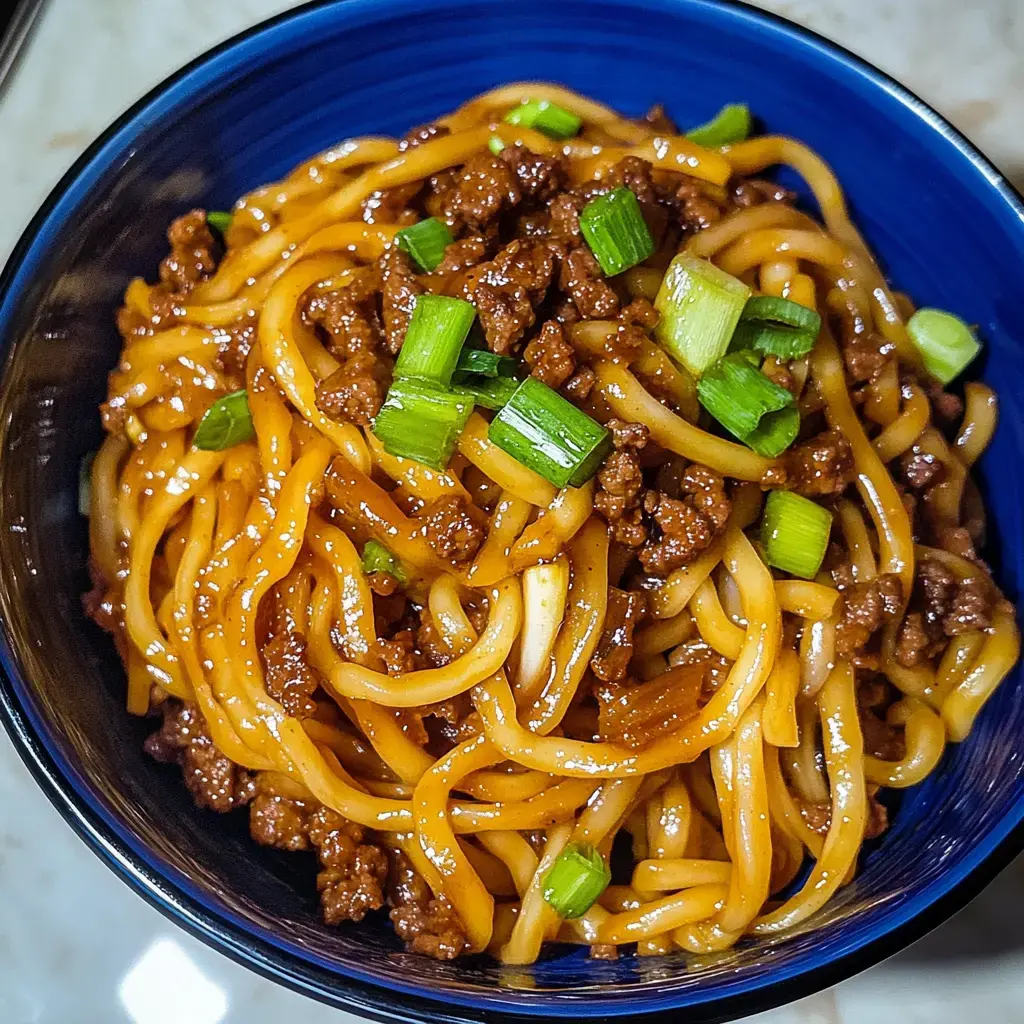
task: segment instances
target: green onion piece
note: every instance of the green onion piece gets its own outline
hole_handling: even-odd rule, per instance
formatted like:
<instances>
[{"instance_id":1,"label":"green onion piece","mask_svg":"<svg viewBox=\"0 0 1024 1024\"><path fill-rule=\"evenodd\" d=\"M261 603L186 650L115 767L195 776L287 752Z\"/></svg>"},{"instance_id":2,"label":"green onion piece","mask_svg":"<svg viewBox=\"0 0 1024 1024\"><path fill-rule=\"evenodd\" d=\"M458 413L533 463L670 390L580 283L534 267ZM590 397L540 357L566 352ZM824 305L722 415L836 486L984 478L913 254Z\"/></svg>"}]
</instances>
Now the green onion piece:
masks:
<instances>
[{"instance_id":1,"label":"green onion piece","mask_svg":"<svg viewBox=\"0 0 1024 1024\"><path fill-rule=\"evenodd\" d=\"M755 430L742 439L751 449L766 458L774 458L790 447L795 440L799 431L801 421L799 411L794 403L778 411L766 413Z\"/></svg>"},{"instance_id":2,"label":"green onion piece","mask_svg":"<svg viewBox=\"0 0 1024 1024\"><path fill-rule=\"evenodd\" d=\"M524 465L538 473L557 487L580 486L594 475L611 447L611 435L606 429L554 391L532 376L522 382L490 424L488 434L489 440Z\"/></svg>"},{"instance_id":3,"label":"green onion piece","mask_svg":"<svg viewBox=\"0 0 1024 1024\"><path fill-rule=\"evenodd\" d=\"M361 561L363 572L368 575L376 573L386 573L392 576L401 584L407 583L407 576L399 560L387 547L374 540L370 540L364 546Z\"/></svg>"},{"instance_id":4,"label":"green onion piece","mask_svg":"<svg viewBox=\"0 0 1024 1024\"><path fill-rule=\"evenodd\" d=\"M202 417L193 439L193 446L199 449L217 451L223 450L252 439L256 435L247 399L247 393L244 388L225 396L214 402Z\"/></svg>"},{"instance_id":5,"label":"green onion piece","mask_svg":"<svg viewBox=\"0 0 1024 1024\"><path fill-rule=\"evenodd\" d=\"M575 919L581 917L590 909L611 882L611 872L603 857L592 845L584 843L570 843L561 852L544 878L542 891L544 899L563 919Z\"/></svg>"},{"instance_id":6,"label":"green onion piece","mask_svg":"<svg viewBox=\"0 0 1024 1024\"><path fill-rule=\"evenodd\" d=\"M506 356L502 356L485 349L465 348L460 352L453 379L461 384L460 376L477 375L488 377L514 377L518 366L516 360Z\"/></svg>"},{"instance_id":7,"label":"green onion piece","mask_svg":"<svg viewBox=\"0 0 1024 1024\"><path fill-rule=\"evenodd\" d=\"M745 104L728 104L721 109L712 120L687 132L687 138L696 143L707 148L716 148L742 141L747 138L751 130L751 117L749 109Z\"/></svg>"},{"instance_id":8,"label":"green onion piece","mask_svg":"<svg viewBox=\"0 0 1024 1024\"><path fill-rule=\"evenodd\" d=\"M754 436L758 443L772 444L780 434L770 418L761 426L769 414L777 413L795 403L792 394L772 381L751 363L745 354L735 353L724 357L706 371L697 385L698 399L707 411L728 430L742 441L749 443L748 438ZM796 436L794 432L788 443ZM757 432L761 427L763 434Z\"/></svg>"},{"instance_id":9,"label":"green onion piece","mask_svg":"<svg viewBox=\"0 0 1024 1024\"><path fill-rule=\"evenodd\" d=\"M654 244L634 193L628 188L620 187L587 203L580 215L580 229L606 276L613 276L641 263L653 254Z\"/></svg>"},{"instance_id":10,"label":"green onion piece","mask_svg":"<svg viewBox=\"0 0 1024 1024\"><path fill-rule=\"evenodd\" d=\"M410 255L421 271L428 273L434 270L442 261L445 248L455 240L446 224L436 218L432 217L418 222L397 232L395 239L396 244Z\"/></svg>"},{"instance_id":11,"label":"green onion piece","mask_svg":"<svg viewBox=\"0 0 1024 1024\"><path fill-rule=\"evenodd\" d=\"M91 508L91 471L96 452L89 452L81 459L79 470L78 505L78 511L81 516L89 518Z\"/></svg>"},{"instance_id":12,"label":"green onion piece","mask_svg":"<svg viewBox=\"0 0 1024 1024\"><path fill-rule=\"evenodd\" d=\"M215 229L222 235L226 233L233 220L233 214L228 211L209 211L206 216L207 224Z\"/></svg>"},{"instance_id":13,"label":"green onion piece","mask_svg":"<svg viewBox=\"0 0 1024 1024\"><path fill-rule=\"evenodd\" d=\"M821 317L816 311L784 298L769 296L754 296L747 301L730 345L730 349L751 348L784 360L800 358L810 352L816 342L821 326Z\"/></svg>"},{"instance_id":14,"label":"green onion piece","mask_svg":"<svg viewBox=\"0 0 1024 1024\"><path fill-rule=\"evenodd\" d=\"M751 290L743 283L707 261L681 253L669 265L654 304L661 317L653 333L660 346L697 377L725 355Z\"/></svg>"},{"instance_id":15,"label":"green onion piece","mask_svg":"<svg viewBox=\"0 0 1024 1024\"><path fill-rule=\"evenodd\" d=\"M427 294L418 296L394 371L395 377L415 377L445 385L450 383L464 343L476 314L475 306L465 300Z\"/></svg>"},{"instance_id":16,"label":"green onion piece","mask_svg":"<svg viewBox=\"0 0 1024 1024\"><path fill-rule=\"evenodd\" d=\"M504 141L499 136L491 136L488 142L488 148L492 154L498 156L505 147Z\"/></svg>"},{"instance_id":17,"label":"green onion piece","mask_svg":"<svg viewBox=\"0 0 1024 1024\"><path fill-rule=\"evenodd\" d=\"M389 390L387 397L374 422L373 431L389 454L410 459L439 470L446 468L459 437L473 409L473 399L467 394L447 388L430 381L413 379L396 379Z\"/></svg>"},{"instance_id":18,"label":"green onion piece","mask_svg":"<svg viewBox=\"0 0 1024 1024\"><path fill-rule=\"evenodd\" d=\"M583 125L581 119L574 114L557 105L544 100L526 102L508 112L504 118L505 123L531 128L556 139L565 139L577 135Z\"/></svg>"},{"instance_id":19,"label":"green onion piece","mask_svg":"<svg viewBox=\"0 0 1024 1024\"><path fill-rule=\"evenodd\" d=\"M499 410L505 406L519 386L519 381L514 378L504 377L496 377L472 376L461 382L458 390L469 395L476 404L492 410Z\"/></svg>"},{"instance_id":20,"label":"green onion piece","mask_svg":"<svg viewBox=\"0 0 1024 1024\"><path fill-rule=\"evenodd\" d=\"M981 346L970 327L954 314L934 308L922 308L915 312L905 325L909 336L921 354L927 370L945 385L954 380L981 351Z\"/></svg>"},{"instance_id":21,"label":"green onion piece","mask_svg":"<svg viewBox=\"0 0 1024 1024\"><path fill-rule=\"evenodd\" d=\"M820 569L828 544L832 520L831 512L814 502L793 492L776 490L769 493L765 506L761 527L761 542L767 564L805 579L813 579Z\"/></svg>"}]
</instances>

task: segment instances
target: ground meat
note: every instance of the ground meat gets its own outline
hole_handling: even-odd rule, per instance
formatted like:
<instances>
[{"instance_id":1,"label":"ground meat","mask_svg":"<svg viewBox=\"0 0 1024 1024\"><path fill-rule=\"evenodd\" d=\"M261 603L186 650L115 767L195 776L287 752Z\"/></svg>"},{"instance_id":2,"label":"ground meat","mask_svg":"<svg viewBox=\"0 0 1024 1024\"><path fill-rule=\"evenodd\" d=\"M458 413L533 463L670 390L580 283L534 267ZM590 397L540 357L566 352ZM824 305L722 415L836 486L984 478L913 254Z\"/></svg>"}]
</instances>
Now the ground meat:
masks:
<instances>
[{"instance_id":1,"label":"ground meat","mask_svg":"<svg viewBox=\"0 0 1024 1024\"><path fill-rule=\"evenodd\" d=\"M164 718L161 728L146 739L144 746L146 752L156 760L180 765L184 781L198 806L221 813L246 805L256 793L253 776L220 753L210 736L201 712L194 704L168 700L161 707Z\"/></svg>"},{"instance_id":2,"label":"ground meat","mask_svg":"<svg viewBox=\"0 0 1024 1024\"><path fill-rule=\"evenodd\" d=\"M319 329L329 353L343 360L363 353L374 354L383 339L383 329L376 308L375 296L381 285L380 276L374 272L361 275L347 287L327 292L312 292L302 311L305 320Z\"/></svg>"},{"instance_id":3,"label":"ground meat","mask_svg":"<svg viewBox=\"0 0 1024 1024\"><path fill-rule=\"evenodd\" d=\"M589 955L591 959L604 960L617 960L619 956L618 946L613 944L592 944L589 948Z\"/></svg>"},{"instance_id":4,"label":"ground meat","mask_svg":"<svg viewBox=\"0 0 1024 1024\"><path fill-rule=\"evenodd\" d=\"M389 573L381 571L377 571L367 575L367 581L374 594L386 597L392 595L398 590L400 585L398 579Z\"/></svg>"},{"instance_id":5,"label":"ground meat","mask_svg":"<svg viewBox=\"0 0 1024 1024\"><path fill-rule=\"evenodd\" d=\"M160 281L170 293L179 296L188 295L199 281L204 280L212 274L216 265L212 253L214 239L207 225L205 211L196 209L174 220L166 234L172 251L161 262L159 271Z\"/></svg>"},{"instance_id":6,"label":"ground meat","mask_svg":"<svg viewBox=\"0 0 1024 1024\"><path fill-rule=\"evenodd\" d=\"M664 134L673 135L678 134L678 129L673 121L665 112L661 103L652 106L645 114L643 118L643 123L653 129L660 134Z\"/></svg>"},{"instance_id":7,"label":"ground meat","mask_svg":"<svg viewBox=\"0 0 1024 1024\"><path fill-rule=\"evenodd\" d=\"M596 258L588 247L579 247L570 251L563 262L558 286L570 295L582 319L609 319L615 317L619 310L619 300L614 290L606 281Z\"/></svg>"},{"instance_id":8,"label":"ground meat","mask_svg":"<svg viewBox=\"0 0 1024 1024\"><path fill-rule=\"evenodd\" d=\"M416 645L416 636L412 630L401 630L396 632L388 639L378 639L377 643L378 653L384 662L387 672L391 675L399 675L414 671L421 667L421 664Z\"/></svg>"},{"instance_id":9,"label":"ground meat","mask_svg":"<svg viewBox=\"0 0 1024 1024\"><path fill-rule=\"evenodd\" d=\"M571 401L578 403L586 402L596 382L596 373L589 367L583 365L565 385L562 390L563 395Z\"/></svg>"},{"instance_id":10,"label":"ground meat","mask_svg":"<svg viewBox=\"0 0 1024 1024\"><path fill-rule=\"evenodd\" d=\"M842 351L848 379L852 383L860 383L870 381L877 373L892 357L893 346L881 336L873 333L864 333L851 335L843 342Z\"/></svg>"},{"instance_id":11,"label":"ground meat","mask_svg":"<svg viewBox=\"0 0 1024 1024\"><path fill-rule=\"evenodd\" d=\"M805 496L837 496L843 492L850 480L854 466L850 444L838 430L827 430L816 437L795 446L786 453L784 460L788 487Z\"/></svg>"},{"instance_id":12,"label":"ground meat","mask_svg":"<svg viewBox=\"0 0 1024 1024\"><path fill-rule=\"evenodd\" d=\"M677 568L690 563L708 547L725 527L731 507L723 478L711 469L695 463L686 469L680 481L681 500L673 499L662 493L649 491L644 498L643 508L655 520L661 537L648 541L639 552L640 561L648 575L664 577Z\"/></svg>"},{"instance_id":13,"label":"ground meat","mask_svg":"<svg viewBox=\"0 0 1024 1024\"><path fill-rule=\"evenodd\" d=\"M410 209L410 205L423 187L419 182L413 182L387 189L373 191L361 204L361 219L368 224L391 224L408 225L416 222L420 218L414 209Z\"/></svg>"},{"instance_id":14,"label":"ground meat","mask_svg":"<svg viewBox=\"0 0 1024 1024\"><path fill-rule=\"evenodd\" d=\"M471 236L454 242L446 247L440 264L432 272L437 275L454 274L478 265L486 258L488 247L487 241L482 236Z\"/></svg>"},{"instance_id":15,"label":"ground meat","mask_svg":"<svg viewBox=\"0 0 1024 1024\"><path fill-rule=\"evenodd\" d=\"M385 365L371 353L366 352L354 356L336 371L319 383L316 388L316 405L323 413L334 420L346 421L359 425L370 425L380 410L389 385L389 377Z\"/></svg>"},{"instance_id":16,"label":"ground meat","mask_svg":"<svg viewBox=\"0 0 1024 1024\"><path fill-rule=\"evenodd\" d=\"M573 191L558 193L548 204L549 222L549 229L552 236L569 243L578 243L582 241L582 237L579 221L579 216L587 201L580 195Z\"/></svg>"},{"instance_id":17,"label":"ground meat","mask_svg":"<svg viewBox=\"0 0 1024 1024\"><path fill-rule=\"evenodd\" d=\"M425 291L415 278L407 253L396 247L391 247L382 255L380 262L383 283L382 298L384 329L387 349L394 356L401 349L417 297Z\"/></svg>"},{"instance_id":18,"label":"ground meat","mask_svg":"<svg viewBox=\"0 0 1024 1024\"><path fill-rule=\"evenodd\" d=\"M487 521L479 510L457 497L441 497L430 503L418 516L424 524L424 532L428 543L440 557L457 565L465 565L475 557L487 536Z\"/></svg>"},{"instance_id":19,"label":"ground meat","mask_svg":"<svg viewBox=\"0 0 1024 1024\"><path fill-rule=\"evenodd\" d=\"M265 668L265 681L267 692L281 703L287 713L294 717L308 717L316 711L316 703L311 699L319 684L317 678L306 657L306 639L301 633L282 632L270 640L261 651Z\"/></svg>"},{"instance_id":20,"label":"ground meat","mask_svg":"<svg viewBox=\"0 0 1024 1024\"><path fill-rule=\"evenodd\" d=\"M474 156L464 165L454 179L453 188L445 195L444 208L445 216L453 222L463 221L473 228L481 228L489 224L503 210L516 206L522 200L522 193L515 169L489 153Z\"/></svg>"},{"instance_id":21,"label":"ground meat","mask_svg":"<svg viewBox=\"0 0 1024 1024\"><path fill-rule=\"evenodd\" d=\"M864 840L870 840L876 838L883 834L888 827L888 812L878 799L879 786L875 784L867 784L866 791L868 806L868 813L865 828Z\"/></svg>"},{"instance_id":22,"label":"ground meat","mask_svg":"<svg viewBox=\"0 0 1024 1024\"><path fill-rule=\"evenodd\" d=\"M882 676L858 680L857 689L857 704L864 742L865 753L884 760L893 761L901 760L905 754L905 743L902 729L890 726L886 719L888 708L900 697L894 688Z\"/></svg>"},{"instance_id":23,"label":"ground meat","mask_svg":"<svg viewBox=\"0 0 1024 1024\"><path fill-rule=\"evenodd\" d=\"M945 615L942 621L943 628L947 636L954 636L969 632L988 628L991 624L993 597L993 589L987 580L979 577L958 582L949 612Z\"/></svg>"},{"instance_id":24,"label":"ground meat","mask_svg":"<svg viewBox=\"0 0 1024 1024\"><path fill-rule=\"evenodd\" d=\"M970 532L964 527L940 523L932 525L935 545L939 548L957 555L967 560L980 563L974 545ZM929 494L925 493L924 498L925 510L929 509Z\"/></svg>"},{"instance_id":25,"label":"ground meat","mask_svg":"<svg viewBox=\"0 0 1024 1024\"><path fill-rule=\"evenodd\" d=\"M384 905L383 885L388 871L387 858L382 848L371 840L364 827L325 807L320 807L310 817L308 827L309 842L317 848L322 867L317 879L325 921L330 925L346 921L361 921L368 911L378 909Z\"/></svg>"},{"instance_id":26,"label":"ground meat","mask_svg":"<svg viewBox=\"0 0 1024 1024\"><path fill-rule=\"evenodd\" d=\"M254 318L247 318L222 329L217 333L218 347L216 364L224 373L242 383L245 377L246 364L252 345L256 343L257 337L258 320Z\"/></svg>"},{"instance_id":27,"label":"ground meat","mask_svg":"<svg viewBox=\"0 0 1024 1024\"><path fill-rule=\"evenodd\" d=\"M527 344L523 353L524 360L531 369L531 374L553 389L558 389L570 378L575 370L575 351L566 339L564 329L557 321L551 320L544 324L539 335Z\"/></svg>"},{"instance_id":28,"label":"ground meat","mask_svg":"<svg viewBox=\"0 0 1024 1024\"><path fill-rule=\"evenodd\" d=\"M427 955L436 959L449 960L456 958L465 950L467 942L464 928L457 914L445 897L434 897L428 885L415 870L406 856L401 851L391 851L387 887L387 902L391 906L390 917L398 936L405 942L407 951Z\"/></svg>"},{"instance_id":29,"label":"ground meat","mask_svg":"<svg viewBox=\"0 0 1024 1024\"><path fill-rule=\"evenodd\" d=\"M613 538L620 543L632 548L639 548L647 540L647 530L642 521L641 505L643 481L642 471L634 451L620 450L609 455L597 476L597 488L594 499L594 509L605 518L611 528Z\"/></svg>"},{"instance_id":30,"label":"ground meat","mask_svg":"<svg viewBox=\"0 0 1024 1024\"><path fill-rule=\"evenodd\" d=\"M932 454L922 451L916 445L912 450L905 453L900 459L900 476L907 485L915 491L922 491L941 479L944 469L943 464Z\"/></svg>"},{"instance_id":31,"label":"ground meat","mask_svg":"<svg viewBox=\"0 0 1024 1024\"><path fill-rule=\"evenodd\" d=\"M631 449L635 451L644 450L649 440L649 429L644 424L625 421L617 419L611 419L604 425L611 432L614 448L619 451Z\"/></svg>"},{"instance_id":32,"label":"ground meat","mask_svg":"<svg viewBox=\"0 0 1024 1024\"><path fill-rule=\"evenodd\" d=\"M262 782L263 776L257 776L257 793L250 806L250 835L259 844L293 852L310 850L310 846L307 833L312 804L277 794Z\"/></svg>"},{"instance_id":33,"label":"ground meat","mask_svg":"<svg viewBox=\"0 0 1024 1024\"><path fill-rule=\"evenodd\" d=\"M624 678L633 653L633 636L635 628L646 612L646 598L642 593L622 590L610 586L603 631L594 654L590 662L590 667L596 677L604 682L617 681Z\"/></svg>"},{"instance_id":34,"label":"ground meat","mask_svg":"<svg viewBox=\"0 0 1024 1024\"><path fill-rule=\"evenodd\" d=\"M936 656L942 650L942 640L935 637L933 632L929 630L923 613L914 611L907 614L898 632L894 656L897 662L905 667L914 667Z\"/></svg>"},{"instance_id":35,"label":"ground meat","mask_svg":"<svg viewBox=\"0 0 1024 1024\"><path fill-rule=\"evenodd\" d=\"M431 123L409 130L400 140L398 146L399 152L405 152L410 149L436 139L444 137L450 134L450 130L447 126Z\"/></svg>"},{"instance_id":36,"label":"ground meat","mask_svg":"<svg viewBox=\"0 0 1024 1024\"><path fill-rule=\"evenodd\" d=\"M746 208L768 202L779 202L791 205L795 203L797 198L795 193L771 181L760 179L741 179L732 186L732 198L735 205L741 208Z\"/></svg>"},{"instance_id":37,"label":"ground meat","mask_svg":"<svg viewBox=\"0 0 1024 1024\"><path fill-rule=\"evenodd\" d=\"M841 587L841 598L840 617L836 629L836 653L841 657L849 657L863 650L883 624L899 612L902 601L902 590L899 577L894 574L883 574L870 581L849 584Z\"/></svg>"},{"instance_id":38,"label":"ground meat","mask_svg":"<svg viewBox=\"0 0 1024 1024\"><path fill-rule=\"evenodd\" d=\"M944 428L950 428L957 425L963 414L963 401L959 396L945 391L940 382L933 378L925 377L922 381L923 386L930 403L934 419Z\"/></svg>"},{"instance_id":39,"label":"ground meat","mask_svg":"<svg viewBox=\"0 0 1024 1024\"><path fill-rule=\"evenodd\" d=\"M475 303L489 348L499 354L508 354L535 322L534 307L542 301L550 285L554 272L557 247L546 241L528 242L517 239L500 251L493 261L483 264L472 271L464 287L466 298Z\"/></svg>"},{"instance_id":40,"label":"ground meat","mask_svg":"<svg viewBox=\"0 0 1024 1024\"><path fill-rule=\"evenodd\" d=\"M561 160L540 155L518 145L507 145L500 151L499 159L513 170L522 194L536 200L545 201L558 191L565 187L566 175L565 167Z\"/></svg>"},{"instance_id":41,"label":"ground meat","mask_svg":"<svg viewBox=\"0 0 1024 1024\"><path fill-rule=\"evenodd\" d=\"M702 191L698 182L685 178L675 190L675 198L679 208L678 219L681 226L689 233L695 233L708 227L721 219L722 209Z\"/></svg>"}]
</instances>

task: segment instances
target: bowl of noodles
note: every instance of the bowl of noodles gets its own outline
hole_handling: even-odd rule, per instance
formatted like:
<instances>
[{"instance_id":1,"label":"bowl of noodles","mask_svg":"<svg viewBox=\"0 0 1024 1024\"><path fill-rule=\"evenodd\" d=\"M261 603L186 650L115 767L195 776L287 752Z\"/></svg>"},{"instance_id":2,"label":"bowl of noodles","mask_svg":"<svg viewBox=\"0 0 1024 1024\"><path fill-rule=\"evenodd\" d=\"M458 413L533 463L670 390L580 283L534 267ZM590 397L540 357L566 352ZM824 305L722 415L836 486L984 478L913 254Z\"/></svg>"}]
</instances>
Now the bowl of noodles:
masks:
<instances>
[{"instance_id":1,"label":"bowl of noodles","mask_svg":"<svg viewBox=\"0 0 1024 1024\"><path fill-rule=\"evenodd\" d=\"M5 723L26 763L65 818L140 894L211 945L292 988L380 1020L474 1021L582 1015L602 1020L685 1011L692 1020L723 1020L809 993L893 953L962 905L1019 849L1024 805L1016 598L1021 582L1019 275L1024 261L1024 205L994 169L930 109L866 64L792 25L740 5L656 0L545 4L353 0L307 5L216 48L145 97L88 150L33 221L2 277L2 698Z\"/></svg>"}]
</instances>

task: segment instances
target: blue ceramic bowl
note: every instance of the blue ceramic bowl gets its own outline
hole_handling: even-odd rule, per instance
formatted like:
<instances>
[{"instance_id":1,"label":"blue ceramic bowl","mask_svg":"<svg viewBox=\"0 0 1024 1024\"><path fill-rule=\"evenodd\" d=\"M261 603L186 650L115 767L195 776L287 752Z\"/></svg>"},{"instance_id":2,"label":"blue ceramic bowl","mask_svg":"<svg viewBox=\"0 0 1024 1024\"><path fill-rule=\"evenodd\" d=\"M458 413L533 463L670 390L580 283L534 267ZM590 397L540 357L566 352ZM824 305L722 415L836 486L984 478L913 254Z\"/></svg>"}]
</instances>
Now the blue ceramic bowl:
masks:
<instances>
[{"instance_id":1,"label":"blue ceramic bowl","mask_svg":"<svg viewBox=\"0 0 1024 1024\"><path fill-rule=\"evenodd\" d=\"M143 725L123 712L123 676L111 646L81 615L79 595L86 587L86 529L76 510L77 466L101 436L96 411L119 346L112 317L130 275L154 272L169 219L196 204L219 208L343 136L404 130L449 110L472 94L512 79L556 79L636 116L659 100L681 124L701 122L725 101L749 100L767 129L802 138L826 157L846 188L855 217L894 281L923 304L950 306L979 326L987 348L981 371L1002 395L1003 423L981 467L992 528L989 549L1004 589L1015 600L1024 576L1021 541L1024 408L1019 308L1024 266L1024 206L1004 180L970 145L921 102L860 60L789 24L740 5L696 0L346 0L303 7L212 51L151 93L96 142L58 186L21 241L0 286L0 334L4 358L0 403L0 609L3 621L0 692L6 727L41 785L72 826L137 891L188 930L254 969L321 999L386 1020L495 1021L519 1015L605 1019L686 1009L687 1021L720 1020L777 1004L831 984L897 950L963 904L1020 848L1024 813L1023 711L1017 671L985 709L969 742L949 750L940 771L901 800L892 829L865 857L862 872L805 932L768 944L746 944L715 959L625 957L615 962L592 962L579 952L557 951L531 969L507 971L482 958L444 965L402 953L385 922L329 930L319 922L309 863L251 845L244 821L197 812L175 773L142 756Z\"/></svg>"}]
</instances>

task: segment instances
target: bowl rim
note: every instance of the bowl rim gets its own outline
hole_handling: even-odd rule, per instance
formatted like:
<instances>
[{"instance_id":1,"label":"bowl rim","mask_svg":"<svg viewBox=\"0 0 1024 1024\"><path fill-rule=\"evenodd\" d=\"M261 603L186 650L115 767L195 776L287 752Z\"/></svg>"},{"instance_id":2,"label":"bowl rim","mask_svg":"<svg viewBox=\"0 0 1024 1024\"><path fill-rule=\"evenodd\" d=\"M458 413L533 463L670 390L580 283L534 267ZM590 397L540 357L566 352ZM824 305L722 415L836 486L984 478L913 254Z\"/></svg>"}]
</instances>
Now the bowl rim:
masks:
<instances>
[{"instance_id":1,"label":"bowl rim","mask_svg":"<svg viewBox=\"0 0 1024 1024\"><path fill-rule=\"evenodd\" d=\"M0 717L17 753L46 797L87 846L144 900L195 938L263 977L322 1002L377 1020L450 1024L537 1019L556 1010L559 1017L587 1013L596 1024L612 1024L627 1018L668 1024L683 1007L695 1023L727 1020L779 1006L839 983L907 947L964 907L1024 848L1024 803L1009 807L1000 824L953 870L948 870L894 913L892 922L872 937L851 944L827 962L795 965L777 979L770 971L764 978L732 983L737 989L682 1003L668 992L635 995L651 1008L636 1011L631 1000L584 996L560 1000L552 990L538 994L544 1001L519 1006L481 996L444 992L435 995L396 979L397 988L384 989L376 979L316 964L212 910L139 852L145 845L115 816L98 808L76 768L56 752L35 710L21 700L14 680L24 681L6 621L0 616ZM311 0L252 25L198 55L145 93L99 135L59 179L20 236L0 275L0 325L20 299L19 278L48 221L105 148L186 78L246 42L321 9L371 9L389 5L392 0ZM701 7L765 27L795 43L808 46L827 62L843 66L887 93L965 157L1023 225L1024 198L982 152L923 99L865 59L833 41L782 16L739 0L616 0L638 6ZM0 340L4 379L16 346L6 334Z\"/></svg>"}]
</instances>

